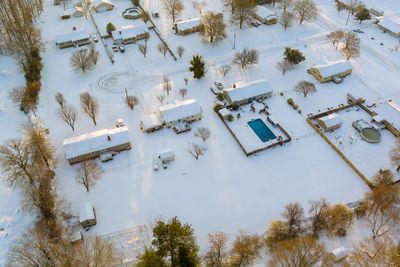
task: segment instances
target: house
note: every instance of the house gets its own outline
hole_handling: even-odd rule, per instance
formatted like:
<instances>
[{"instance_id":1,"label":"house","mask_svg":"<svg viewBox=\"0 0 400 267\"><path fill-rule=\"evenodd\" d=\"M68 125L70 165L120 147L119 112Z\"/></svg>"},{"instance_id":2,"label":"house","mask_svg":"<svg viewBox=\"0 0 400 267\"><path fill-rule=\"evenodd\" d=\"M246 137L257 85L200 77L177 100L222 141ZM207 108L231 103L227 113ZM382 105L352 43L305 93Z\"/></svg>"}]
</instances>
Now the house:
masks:
<instances>
[{"instance_id":1,"label":"house","mask_svg":"<svg viewBox=\"0 0 400 267\"><path fill-rule=\"evenodd\" d=\"M149 114L149 115L142 117L140 125L142 130L148 133L156 131L162 128L163 126L162 122L160 122L160 121L156 114Z\"/></svg>"},{"instance_id":2,"label":"house","mask_svg":"<svg viewBox=\"0 0 400 267\"><path fill-rule=\"evenodd\" d=\"M175 153L173 149L167 149L160 152L158 157L162 163L170 162L175 160Z\"/></svg>"},{"instance_id":3,"label":"house","mask_svg":"<svg viewBox=\"0 0 400 267\"><path fill-rule=\"evenodd\" d=\"M150 37L149 31L147 26L145 25L136 26L132 25L128 25L126 26L122 26L120 30L116 30L112 32L112 37L115 45L116 44L123 44L136 43L138 40L147 39Z\"/></svg>"},{"instance_id":4,"label":"house","mask_svg":"<svg viewBox=\"0 0 400 267\"><path fill-rule=\"evenodd\" d=\"M180 35L186 35L199 31L200 27L200 26L202 22L201 18L194 18L196 19L191 19L183 21L176 22L174 26L176 33Z\"/></svg>"},{"instance_id":5,"label":"house","mask_svg":"<svg viewBox=\"0 0 400 267\"><path fill-rule=\"evenodd\" d=\"M102 154L121 151L131 149L130 139L128 133L127 127L120 127L109 130L110 129L105 129L82 135L74 137L64 140L63 145L65 156L71 165L80 162L98 157Z\"/></svg>"},{"instance_id":6,"label":"house","mask_svg":"<svg viewBox=\"0 0 400 267\"><path fill-rule=\"evenodd\" d=\"M84 228L96 225L97 221L96 220L96 216L94 207L92 202L88 201L89 202L84 202L79 208L79 221L82 226Z\"/></svg>"},{"instance_id":7,"label":"house","mask_svg":"<svg viewBox=\"0 0 400 267\"><path fill-rule=\"evenodd\" d=\"M386 17L385 17L376 24L378 27L379 28L385 32L387 32L393 36L399 38L400 38L400 23L394 21Z\"/></svg>"},{"instance_id":8,"label":"house","mask_svg":"<svg viewBox=\"0 0 400 267\"><path fill-rule=\"evenodd\" d=\"M378 115L379 115L379 122L383 123L385 121L397 129L400 130L400 100L398 103L394 100L390 99L383 102L376 107L373 111Z\"/></svg>"},{"instance_id":9,"label":"house","mask_svg":"<svg viewBox=\"0 0 400 267\"><path fill-rule=\"evenodd\" d=\"M64 48L74 46L74 47L79 46L85 45L90 43L90 37L89 33L85 30L77 30L71 32L60 34L56 36L56 44L57 44L59 48Z\"/></svg>"},{"instance_id":10,"label":"house","mask_svg":"<svg viewBox=\"0 0 400 267\"><path fill-rule=\"evenodd\" d=\"M173 103L160 107L159 108L160 116L167 128L169 128L181 122L187 122L189 123L197 120L201 120L202 116L202 110L199 104L193 99L188 99L183 101L174 101Z\"/></svg>"},{"instance_id":11,"label":"house","mask_svg":"<svg viewBox=\"0 0 400 267\"><path fill-rule=\"evenodd\" d=\"M75 6L75 8L74 6L75 10L73 14L73 18L74 16L75 18L84 16L84 11L82 7L80 6Z\"/></svg>"},{"instance_id":12,"label":"house","mask_svg":"<svg viewBox=\"0 0 400 267\"><path fill-rule=\"evenodd\" d=\"M319 125L323 128L325 132L328 132L333 131L341 127L342 123L342 121L340 117L337 113L333 113L318 119L318 125Z\"/></svg>"},{"instance_id":13,"label":"house","mask_svg":"<svg viewBox=\"0 0 400 267\"><path fill-rule=\"evenodd\" d=\"M111 1L112 0L92 0L92 7L98 14L98 12L109 11L114 9L114 7Z\"/></svg>"},{"instance_id":14,"label":"house","mask_svg":"<svg viewBox=\"0 0 400 267\"><path fill-rule=\"evenodd\" d=\"M256 10L253 14L253 17L262 23L265 24L269 25L276 24L278 19L277 15L273 12L267 8L263 6L257 6Z\"/></svg>"},{"instance_id":15,"label":"house","mask_svg":"<svg viewBox=\"0 0 400 267\"><path fill-rule=\"evenodd\" d=\"M338 62L333 62L323 65L316 65L307 71L311 74L318 80L322 83L332 81L338 83L342 82L343 78L346 76L351 74L353 68L350 62L348 61L336 61Z\"/></svg>"},{"instance_id":16,"label":"house","mask_svg":"<svg viewBox=\"0 0 400 267\"><path fill-rule=\"evenodd\" d=\"M376 16L380 17L384 15L384 11L380 10L376 8L370 8L369 10L371 14L375 15Z\"/></svg>"},{"instance_id":17,"label":"house","mask_svg":"<svg viewBox=\"0 0 400 267\"><path fill-rule=\"evenodd\" d=\"M269 97L272 95L273 89L267 81L263 80L258 80L248 83L239 82L235 84L230 88L223 90L224 97L231 105L235 103L235 104L242 105L250 103L254 100L261 100Z\"/></svg>"}]
</instances>

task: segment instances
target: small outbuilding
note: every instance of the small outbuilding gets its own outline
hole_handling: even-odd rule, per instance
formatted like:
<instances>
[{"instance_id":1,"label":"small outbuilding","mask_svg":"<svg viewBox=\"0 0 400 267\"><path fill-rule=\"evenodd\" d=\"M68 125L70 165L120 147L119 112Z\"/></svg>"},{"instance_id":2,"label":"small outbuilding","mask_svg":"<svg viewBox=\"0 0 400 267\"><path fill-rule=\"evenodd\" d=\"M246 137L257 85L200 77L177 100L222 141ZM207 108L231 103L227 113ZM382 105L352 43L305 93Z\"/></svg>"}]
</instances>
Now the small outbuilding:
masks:
<instances>
[{"instance_id":1,"label":"small outbuilding","mask_svg":"<svg viewBox=\"0 0 400 267\"><path fill-rule=\"evenodd\" d=\"M113 5L111 0L92 0L92 6L94 10L98 13L99 12L109 11L114 9L114 5Z\"/></svg>"},{"instance_id":2,"label":"small outbuilding","mask_svg":"<svg viewBox=\"0 0 400 267\"><path fill-rule=\"evenodd\" d=\"M159 119L156 114L149 114L149 115L142 117L140 125L142 130L148 133L156 131L162 128L163 127L162 123Z\"/></svg>"},{"instance_id":3,"label":"small outbuilding","mask_svg":"<svg viewBox=\"0 0 400 267\"><path fill-rule=\"evenodd\" d=\"M88 201L89 202L84 202L79 208L79 221L83 228L84 227L85 228L96 225L97 222L96 217L95 209L92 202Z\"/></svg>"},{"instance_id":4,"label":"small outbuilding","mask_svg":"<svg viewBox=\"0 0 400 267\"><path fill-rule=\"evenodd\" d=\"M176 33L180 35L187 35L193 33L198 32L200 28L200 26L202 22L201 18L194 18L196 19L192 19L176 22L174 26L175 28Z\"/></svg>"},{"instance_id":5,"label":"small outbuilding","mask_svg":"<svg viewBox=\"0 0 400 267\"><path fill-rule=\"evenodd\" d=\"M392 20L388 18L386 16L381 20L377 23L377 25L378 27L385 32L386 32L397 38L399 38L400 36L400 23Z\"/></svg>"},{"instance_id":6,"label":"small outbuilding","mask_svg":"<svg viewBox=\"0 0 400 267\"><path fill-rule=\"evenodd\" d=\"M323 128L325 132L330 132L335 130L341 127L342 123L342 121L340 117L337 113L333 113L318 119L318 125L319 125Z\"/></svg>"},{"instance_id":7,"label":"small outbuilding","mask_svg":"<svg viewBox=\"0 0 400 267\"><path fill-rule=\"evenodd\" d=\"M75 18L84 16L84 11L82 7L80 6L75 6L75 8L74 6L75 10L73 14L73 18L74 16Z\"/></svg>"},{"instance_id":8,"label":"small outbuilding","mask_svg":"<svg viewBox=\"0 0 400 267\"><path fill-rule=\"evenodd\" d=\"M115 45L116 44L126 44L135 43L140 40L144 39L148 39L150 36L150 34L147 26L145 25L136 26L132 25L128 25L121 27L121 29L120 30L116 30L112 32L112 37Z\"/></svg>"},{"instance_id":9,"label":"small outbuilding","mask_svg":"<svg viewBox=\"0 0 400 267\"><path fill-rule=\"evenodd\" d=\"M78 30L70 32L69 32L57 35L56 38L56 43L60 49L61 48L81 46L90 43L90 37L89 33L85 30Z\"/></svg>"},{"instance_id":10,"label":"small outbuilding","mask_svg":"<svg viewBox=\"0 0 400 267\"><path fill-rule=\"evenodd\" d=\"M219 110L219 112L223 119L227 119L228 117L233 116L230 111L226 108L223 108Z\"/></svg>"},{"instance_id":11,"label":"small outbuilding","mask_svg":"<svg viewBox=\"0 0 400 267\"><path fill-rule=\"evenodd\" d=\"M384 11L381 10L377 8L370 8L369 10L371 14L374 14L372 15L380 17L384 15Z\"/></svg>"},{"instance_id":12,"label":"small outbuilding","mask_svg":"<svg viewBox=\"0 0 400 267\"><path fill-rule=\"evenodd\" d=\"M263 6L257 6L256 10L253 14L253 17L262 23L265 24L269 25L276 24L278 20L278 18L277 14L267 8Z\"/></svg>"},{"instance_id":13,"label":"small outbuilding","mask_svg":"<svg viewBox=\"0 0 400 267\"><path fill-rule=\"evenodd\" d=\"M340 83L343 79L343 78L352 73L352 68L353 70L352 64L348 61L336 61L338 62L333 62L323 65L317 65L308 70L310 74L312 74L316 79L322 83L326 82L333 81L336 83Z\"/></svg>"},{"instance_id":14,"label":"small outbuilding","mask_svg":"<svg viewBox=\"0 0 400 267\"><path fill-rule=\"evenodd\" d=\"M195 99L188 99L183 101L174 101L173 103L160 107L159 108L160 116L167 128L169 128L179 123L184 122L190 123L197 120L201 120L202 116L202 110L200 106Z\"/></svg>"},{"instance_id":15,"label":"small outbuilding","mask_svg":"<svg viewBox=\"0 0 400 267\"><path fill-rule=\"evenodd\" d=\"M249 83L239 82L235 84L231 87L223 90L225 99L231 104L235 104L242 105L251 103L254 100L262 100L266 98L271 97L273 90L269 83L264 80L257 80Z\"/></svg>"},{"instance_id":16,"label":"small outbuilding","mask_svg":"<svg viewBox=\"0 0 400 267\"><path fill-rule=\"evenodd\" d=\"M175 160L175 153L173 149L167 149L160 152L158 157L161 162L164 163L170 162Z\"/></svg>"}]
</instances>

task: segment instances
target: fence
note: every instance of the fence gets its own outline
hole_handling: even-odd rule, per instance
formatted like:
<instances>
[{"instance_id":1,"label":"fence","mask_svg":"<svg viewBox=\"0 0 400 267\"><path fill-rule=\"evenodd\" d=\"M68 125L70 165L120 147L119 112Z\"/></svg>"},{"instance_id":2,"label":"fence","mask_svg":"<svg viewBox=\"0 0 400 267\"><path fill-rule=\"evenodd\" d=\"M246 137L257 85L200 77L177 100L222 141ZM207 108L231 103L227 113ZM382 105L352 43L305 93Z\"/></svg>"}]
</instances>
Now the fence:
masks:
<instances>
[{"instance_id":1,"label":"fence","mask_svg":"<svg viewBox=\"0 0 400 267\"><path fill-rule=\"evenodd\" d=\"M95 21L93 16L91 10L88 12L94 24L99 37L104 46L109 59L110 59L111 63L114 64L114 57L110 50L109 50L107 45L104 40L101 34L96 22Z\"/></svg>"}]
</instances>

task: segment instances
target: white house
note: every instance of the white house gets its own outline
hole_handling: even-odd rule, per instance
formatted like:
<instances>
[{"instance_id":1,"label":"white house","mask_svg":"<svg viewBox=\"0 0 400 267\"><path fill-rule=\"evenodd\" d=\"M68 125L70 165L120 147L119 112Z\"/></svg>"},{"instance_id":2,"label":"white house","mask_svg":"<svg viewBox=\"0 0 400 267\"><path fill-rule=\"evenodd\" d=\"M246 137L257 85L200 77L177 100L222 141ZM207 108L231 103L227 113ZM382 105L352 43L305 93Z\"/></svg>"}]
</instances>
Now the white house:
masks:
<instances>
[{"instance_id":1,"label":"white house","mask_svg":"<svg viewBox=\"0 0 400 267\"><path fill-rule=\"evenodd\" d=\"M148 28L146 25L135 26L133 25L128 25L121 27L121 29L120 30L116 30L112 32L112 37L115 45L116 44L124 44L135 43L139 40L146 39L150 36Z\"/></svg>"},{"instance_id":2,"label":"white house","mask_svg":"<svg viewBox=\"0 0 400 267\"><path fill-rule=\"evenodd\" d=\"M200 26L202 22L201 18L194 18L196 19L192 19L176 22L175 25L175 29L177 34L183 35L187 35L198 31Z\"/></svg>"},{"instance_id":3,"label":"white house","mask_svg":"<svg viewBox=\"0 0 400 267\"><path fill-rule=\"evenodd\" d=\"M82 226L82 227L86 228L91 226L96 225L97 221L96 220L96 216L94 207L92 202L88 201L89 202L84 202L79 208L79 221Z\"/></svg>"},{"instance_id":4,"label":"white house","mask_svg":"<svg viewBox=\"0 0 400 267\"><path fill-rule=\"evenodd\" d=\"M56 38L56 43L59 47L60 48L64 48L72 46L81 46L90 43L90 37L89 33L85 30L78 30L70 32L69 32L57 35Z\"/></svg>"},{"instance_id":5,"label":"white house","mask_svg":"<svg viewBox=\"0 0 400 267\"><path fill-rule=\"evenodd\" d=\"M276 24L278 19L278 18L277 14L267 8L263 6L257 6L256 10L253 14L254 17L262 23L265 24L269 25Z\"/></svg>"},{"instance_id":6,"label":"white house","mask_svg":"<svg viewBox=\"0 0 400 267\"><path fill-rule=\"evenodd\" d=\"M109 152L116 152L129 149L131 148L130 140L127 127L120 127L109 130L110 129L105 129L82 135L74 137L64 140L63 145L65 156L71 165L79 162L91 159L98 157L102 154Z\"/></svg>"},{"instance_id":7,"label":"white house","mask_svg":"<svg viewBox=\"0 0 400 267\"><path fill-rule=\"evenodd\" d=\"M323 128L325 132L332 131L333 131L341 127L342 123L342 121L340 117L337 113L333 113L318 119L318 124Z\"/></svg>"},{"instance_id":8,"label":"white house","mask_svg":"<svg viewBox=\"0 0 400 267\"><path fill-rule=\"evenodd\" d=\"M254 100L264 99L269 97L272 95L273 89L267 81L263 80L257 80L249 83L241 82L235 84L230 88L224 89L224 96L227 101L231 104L237 104L242 105L250 103Z\"/></svg>"},{"instance_id":9,"label":"white house","mask_svg":"<svg viewBox=\"0 0 400 267\"><path fill-rule=\"evenodd\" d=\"M387 32L395 37L400 37L400 23L394 21L390 19L385 16L384 18L377 23L377 26L383 30L385 32Z\"/></svg>"},{"instance_id":10,"label":"white house","mask_svg":"<svg viewBox=\"0 0 400 267\"><path fill-rule=\"evenodd\" d=\"M193 99L188 99L183 101L174 101L173 103L160 107L159 108L160 116L163 121L168 128L177 124L181 122L190 122L198 120L201 120L202 114L202 110L199 104Z\"/></svg>"},{"instance_id":11,"label":"white house","mask_svg":"<svg viewBox=\"0 0 400 267\"><path fill-rule=\"evenodd\" d=\"M144 131L148 132L148 133L161 129L163 125L162 123L156 114L150 114L146 116L144 116L142 117L141 122L141 129Z\"/></svg>"}]
</instances>

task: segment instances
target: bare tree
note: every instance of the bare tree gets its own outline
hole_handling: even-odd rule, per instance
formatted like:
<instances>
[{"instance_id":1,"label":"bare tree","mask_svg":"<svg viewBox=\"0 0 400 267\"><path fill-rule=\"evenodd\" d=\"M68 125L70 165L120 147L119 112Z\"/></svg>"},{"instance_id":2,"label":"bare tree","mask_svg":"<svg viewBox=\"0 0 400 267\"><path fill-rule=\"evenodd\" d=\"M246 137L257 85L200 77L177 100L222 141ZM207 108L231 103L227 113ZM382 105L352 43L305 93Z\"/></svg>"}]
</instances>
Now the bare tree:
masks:
<instances>
[{"instance_id":1,"label":"bare tree","mask_svg":"<svg viewBox=\"0 0 400 267\"><path fill-rule=\"evenodd\" d=\"M139 104L139 101L137 97L132 95L127 95L125 98L125 102L128 107L132 110L135 109L133 108Z\"/></svg>"},{"instance_id":2,"label":"bare tree","mask_svg":"<svg viewBox=\"0 0 400 267\"><path fill-rule=\"evenodd\" d=\"M193 143L189 149L188 150L189 154L192 155L194 159L198 160L200 156L204 155L206 148L204 146L197 144Z\"/></svg>"},{"instance_id":3,"label":"bare tree","mask_svg":"<svg viewBox=\"0 0 400 267\"><path fill-rule=\"evenodd\" d=\"M99 104L98 101L87 92L84 92L80 94L80 100L82 112L83 112L89 116L92 120L95 126L96 125L97 125L96 119L98 112L99 108Z\"/></svg>"},{"instance_id":4,"label":"bare tree","mask_svg":"<svg viewBox=\"0 0 400 267\"><path fill-rule=\"evenodd\" d=\"M238 235L236 236L231 252L231 259L230 259L234 266L244 266L251 265L253 262L259 255L262 245L261 237L256 234L248 234L245 232L240 230Z\"/></svg>"},{"instance_id":5,"label":"bare tree","mask_svg":"<svg viewBox=\"0 0 400 267\"><path fill-rule=\"evenodd\" d=\"M251 0L234 0L234 5L235 7L233 12L232 13L232 19L231 17L232 22L236 23L238 24L240 29L242 29L242 28L245 23L249 24L253 18L253 16L256 6L257 5L255 1Z\"/></svg>"},{"instance_id":6,"label":"bare tree","mask_svg":"<svg viewBox=\"0 0 400 267\"><path fill-rule=\"evenodd\" d=\"M285 206L285 209L282 215L286 220L288 229L288 233L290 237L295 237L299 235L303 230L304 216L304 212L303 208L300 203L295 202L297 203L291 203Z\"/></svg>"},{"instance_id":7,"label":"bare tree","mask_svg":"<svg viewBox=\"0 0 400 267\"><path fill-rule=\"evenodd\" d=\"M179 58L182 58L183 55L185 50L183 46L178 46L177 49L177 51Z\"/></svg>"},{"instance_id":8,"label":"bare tree","mask_svg":"<svg viewBox=\"0 0 400 267\"><path fill-rule=\"evenodd\" d=\"M55 94L55 98L56 102L60 105L60 108L64 108L64 106L66 103L66 101L62 93L59 92Z\"/></svg>"},{"instance_id":9,"label":"bare tree","mask_svg":"<svg viewBox=\"0 0 400 267\"><path fill-rule=\"evenodd\" d=\"M391 160L392 165L396 168L396 171L400 172L400 139L399 137L396 141L395 146L390 152Z\"/></svg>"},{"instance_id":10,"label":"bare tree","mask_svg":"<svg viewBox=\"0 0 400 267\"><path fill-rule=\"evenodd\" d=\"M95 48L95 45L92 43L91 43L89 51L89 56L95 66L97 64L100 56L99 50L98 52Z\"/></svg>"},{"instance_id":11,"label":"bare tree","mask_svg":"<svg viewBox=\"0 0 400 267\"><path fill-rule=\"evenodd\" d=\"M186 87L188 84L189 79L186 77L185 76L184 80Z\"/></svg>"},{"instance_id":12,"label":"bare tree","mask_svg":"<svg viewBox=\"0 0 400 267\"><path fill-rule=\"evenodd\" d=\"M299 81L295 87L295 91L300 93L305 97L310 94L316 92L316 90L315 85L311 82L307 82L309 81L301 80L303 81Z\"/></svg>"},{"instance_id":13,"label":"bare tree","mask_svg":"<svg viewBox=\"0 0 400 267\"><path fill-rule=\"evenodd\" d=\"M183 99L187 93L187 89L183 88L179 90L179 93L182 97Z\"/></svg>"},{"instance_id":14,"label":"bare tree","mask_svg":"<svg viewBox=\"0 0 400 267\"><path fill-rule=\"evenodd\" d=\"M309 218L311 222L311 230L312 236L317 237L319 236L320 232L326 229L327 229L327 216L328 212L329 204L325 199L322 199L318 201L310 201Z\"/></svg>"},{"instance_id":15,"label":"bare tree","mask_svg":"<svg viewBox=\"0 0 400 267\"><path fill-rule=\"evenodd\" d=\"M67 123L71 128L74 132L74 127L77 116L78 115L77 111L74 106L73 106L69 104L64 104L64 106L59 108L57 114L59 117L61 119Z\"/></svg>"},{"instance_id":16,"label":"bare tree","mask_svg":"<svg viewBox=\"0 0 400 267\"><path fill-rule=\"evenodd\" d=\"M291 8L293 4L293 0L278 0L278 3L279 7L283 9L283 13L286 13L287 9Z\"/></svg>"},{"instance_id":17,"label":"bare tree","mask_svg":"<svg viewBox=\"0 0 400 267\"><path fill-rule=\"evenodd\" d=\"M275 249L276 244L281 241L285 240L289 238L289 234L288 227L287 223L280 220L276 220L271 222L268 228L266 233L266 237L265 241L267 246L271 251Z\"/></svg>"},{"instance_id":18,"label":"bare tree","mask_svg":"<svg viewBox=\"0 0 400 267\"><path fill-rule=\"evenodd\" d=\"M85 72L88 70L92 70L94 67L94 63L89 54L86 50L77 50L72 53L72 54L70 58L70 64L73 70L76 71L80 71Z\"/></svg>"},{"instance_id":19,"label":"bare tree","mask_svg":"<svg viewBox=\"0 0 400 267\"><path fill-rule=\"evenodd\" d=\"M25 93L26 91L25 86L18 86L20 87L13 88L9 95L10 98L15 105L19 107L21 111L24 110L24 104L26 93Z\"/></svg>"},{"instance_id":20,"label":"bare tree","mask_svg":"<svg viewBox=\"0 0 400 267\"><path fill-rule=\"evenodd\" d=\"M226 249L226 244L229 238L229 234L220 231L213 234L208 234L209 241L210 245L209 249L205 256L206 266L213 267L221 267L225 266L225 261L227 256Z\"/></svg>"},{"instance_id":21,"label":"bare tree","mask_svg":"<svg viewBox=\"0 0 400 267\"><path fill-rule=\"evenodd\" d=\"M159 99L160 104L162 104L165 99L165 95L164 94L160 94L158 95L157 96L158 101Z\"/></svg>"},{"instance_id":22,"label":"bare tree","mask_svg":"<svg viewBox=\"0 0 400 267\"><path fill-rule=\"evenodd\" d=\"M344 35L344 32L341 30L336 30L338 31L331 32L331 33L327 35L327 37L332 43L336 48L337 49L339 42L343 39Z\"/></svg>"},{"instance_id":23,"label":"bare tree","mask_svg":"<svg viewBox=\"0 0 400 267\"><path fill-rule=\"evenodd\" d=\"M232 14L235 12L236 4L236 0L222 0L222 1L224 5L224 7L229 7Z\"/></svg>"},{"instance_id":24,"label":"bare tree","mask_svg":"<svg viewBox=\"0 0 400 267\"><path fill-rule=\"evenodd\" d=\"M177 16L183 11L184 7L184 6L181 1L182 0L162 0L162 6L163 8L172 19L172 22L175 23L176 21Z\"/></svg>"},{"instance_id":25,"label":"bare tree","mask_svg":"<svg viewBox=\"0 0 400 267\"><path fill-rule=\"evenodd\" d=\"M299 24L302 24L303 21L306 21L315 19L317 14L317 7L314 1L312 0L300 0L296 2L294 6L294 10L297 15L299 19Z\"/></svg>"},{"instance_id":26,"label":"bare tree","mask_svg":"<svg viewBox=\"0 0 400 267\"><path fill-rule=\"evenodd\" d=\"M195 133L194 132L194 136L199 137L203 140L204 143L209 137L210 137L211 133L209 129L204 127L199 127Z\"/></svg>"},{"instance_id":27,"label":"bare tree","mask_svg":"<svg viewBox=\"0 0 400 267\"><path fill-rule=\"evenodd\" d=\"M258 62L258 58L259 54L257 50L253 49L244 48L241 52L236 52L232 63L237 64L243 69L248 67L248 65L255 64L259 63Z\"/></svg>"},{"instance_id":28,"label":"bare tree","mask_svg":"<svg viewBox=\"0 0 400 267\"><path fill-rule=\"evenodd\" d=\"M319 266L334 266L333 262L330 257L328 252L327 252L323 243L321 244L317 242L317 240L312 237L307 236L303 236L283 241L277 243L276 248L273 252L271 259L269 262L269 266L273 267L284 266L302 266L306 267Z\"/></svg>"},{"instance_id":29,"label":"bare tree","mask_svg":"<svg viewBox=\"0 0 400 267\"><path fill-rule=\"evenodd\" d=\"M165 57L166 57L166 54L168 50L168 48L165 43L162 42L158 44L157 48L160 53Z\"/></svg>"},{"instance_id":30,"label":"bare tree","mask_svg":"<svg viewBox=\"0 0 400 267\"><path fill-rule=\"evenodd\" d=\"M282 71L283 76L284 76L286 72L293 69L293 64L290 62L286 60L282 60L277 63L277 68Z\"/></svg>"},{"instance_id":31,"label":"bare tree","mask_svg":"<svg viewBox=\"0 0 400 267\"><path fill-rule=\"evenodd\" d=\"M117 266L122 263L122 258L121 254L117 249L113 243L106 239L96 235L87 237L77 248L77 260L79 264L76 266Z\"/></svg>"},{"instance_id":32,"label":"bare tree","mask_svg":"<svg viewBox=\"0 0 400 267\"><path fill-rule=\"evenodd\" d=\"M226 25L223 20L223 14L221 13L214 14L213 12L207 12L206 14L202 16L202 23L200 27L200 32L203 36L203 41L212 43L216 41L222 40L227 37L226 36Z\"/></svg>"},{"instance_id":33,"label":"bare tree","mask_svg":"<svg viewBox=\"0 0 400 267\"><path fill-rule=\"evenodd\" d=\"M218 70L223 76L224 78L231 69L231 66L226 64L224 65L222 65Z\"/></svg>"},{"instance_id":34,"label":"bare tree","mask_svg":"<svg viewBox=\"0 0 400 267\"><path fill-rule=\"evenodd\" d=\"M172 89L172 83L169 79L168 76L164 75L163 76L163 88L165 92L166 90L167 95L169 95Z\"/></svg>"},{"instance_id":35,"label":"bare tree","mask_svg":"<svg viewBox=\"0 0 400 267\"><path fill-rule=\"evenodd\" d=\"M350 15L354 15L354 13L364 4L359 0L347 0L346 4L349 12L348 11L348 15L345 26L346 24L347 26L350 16Z\"/></svg>"},{"instance_id":36,"label":"bare tree","mask_svg":"<svg viewBox=\"0 0 400 267\"><path fill-rule=\"evenodd\" d=\"M96 182L102 178L103 170L97 163L96 161L91 160L89 161L85 161L81 163L79 167L76 171L76 175L75 179L78 183L83 185L87 191L88 193L92 187L96 184Z\"/></svg>"},{"instance_id":37,"label":"bare tree","mask_svg":"<svg viewBox=\"0 0 400 267\"><path fill-rule=\"evenodd\" d=\"M147 40L146 38L144 44L142 44L142 43L138 45L138 49L143 56L146 57L147 55L148 48L147 44Z\"/></svg>"},{"instance_id":38,"label":"bare tree","mask_svg":"<svg viewBox=\"0 0 400 267\"><path fill-rule=\"evenodd\" d=\"M353 222L354 212L343 204L337 204L329 206L327 216L327 225L329 233L333 236L345 236L347 232L347 229L351 226Z\"/></svg>"},{"instance_id":39,"label":"bare tree","mask_svg":"<svg viewBox=\"0 0 400 267\"><path fill-rule=\"evenodd\" d=\"M344 46L342 49L342 50L345 54L348 61L351 57L353 57L358 56L360 52L360 40L355 33L350 32L346 32L344 35L343 39L344 41Z\"/></svg>"},{"instance_id":40,"label":"bare tree","mask_svg":"<svg viewBox=\"0 0 400 267\"><path fill-rule=\"evenodd\" d=\"M295 17L293 13L288 11L283 13L282 14L279 19L279 24L281 24L284 28L285 30L292 25L293 21Z\"/></svg>"}]
</instances>

